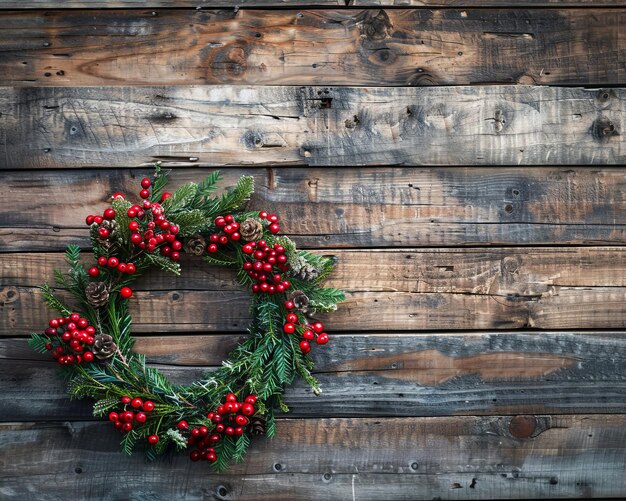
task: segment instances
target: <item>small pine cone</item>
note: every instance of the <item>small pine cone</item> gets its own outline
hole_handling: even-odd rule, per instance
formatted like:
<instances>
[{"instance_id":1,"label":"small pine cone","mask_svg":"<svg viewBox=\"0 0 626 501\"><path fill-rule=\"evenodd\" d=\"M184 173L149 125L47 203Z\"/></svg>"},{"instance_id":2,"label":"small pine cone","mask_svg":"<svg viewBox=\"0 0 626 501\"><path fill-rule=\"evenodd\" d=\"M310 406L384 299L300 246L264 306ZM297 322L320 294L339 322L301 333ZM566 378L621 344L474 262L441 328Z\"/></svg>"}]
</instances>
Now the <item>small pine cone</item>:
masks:
<instances>
[{"instance_id":1,"label":"small pine cone","mask_svg":"<svg viewBox=\"0 0 626 501\"><path fill-rule=\"evenodd\" d=\"M102 282L91 282L86 286L85 290L85 294L86 298L90 305L96 308L99 308L106 305L109 299L109 291L107 286Z\"/></svg>"},{"instance_id":2,"label":"small pine cone","mask_svg":"<svg viewBox=\"0 0 626 501\"><path fill-rule=\"evenodd\" d=\"M293 274L298 278L308 281L311 281L315 279L320 275L320 271L315 268L314 266L309 263L302 257L298 257L296 262L292 269Z\"/></svg>"},{"instance_id":3,"label":"small pine cone","mask_svg":"<svg viewBox=\"0 0 626 501\"><path fill-rule=\"evenodd\" d=\"M103 221L99 226L99 228L105 228L110 231L109 232L109 238L111 238L115 236L117 232L118 225L116 221L114 220L103 220Z\"/></svg>"},{"instance_id":4,"label":"small pine cone","mask_svg":"<svg viewBox=\"0 0 626 501\"><path fill-rule=\"evenodd\" d=\"M206 248L206 240L200 235L195 235L188 238L185 243L184 249L186 253L193 255L200 256L205 252Z\"/></svg>"},{"instance_id":5,"label":"small pine cone","mask_svg":"<svg viewBox=\"0 0 626 501\"><path fill-rule=\"evenodd\" d=\"M309 299L304 292L300 290L296 290L291 293L288 299L293 302L296 309L306 313L308 310L309 303Z\"/></svg>"},{"instance_id":6,"label":"small pine cone","mask_svg":"<svg viewBox=\"0 0 626 501\"><path fill-rule=\"evenodd\" d=\"M250 418L250 422L249 426L251 431L251 434L256 435L265 435L266 431L266 421L264 415L255 415Z\"/></svg>"},{"instance_id":7,"label":"small pine cone","mask_svg":"<svg viewBox=\"0 0 626 501\"><path fill-rule=\"evenodd\" d=\"M100 334L95 337L93 347L93 352L96 358L101 361L105 361L111 358L115 353L117 349L117 345L113 341L112 335L104 334Z\"/></svg>"},{"instance_id":8,"label":"small pine cone","mask_svg":"<svg viewBox=\"0 0 626 501\"><path fill-rule=\"evenodd\" d=\"M263 232L263 227L260 221L252 218L248 218L240 224L239 232L243 240L249 242L258 240L262 238Z\"/></svg>"}]
</instances>

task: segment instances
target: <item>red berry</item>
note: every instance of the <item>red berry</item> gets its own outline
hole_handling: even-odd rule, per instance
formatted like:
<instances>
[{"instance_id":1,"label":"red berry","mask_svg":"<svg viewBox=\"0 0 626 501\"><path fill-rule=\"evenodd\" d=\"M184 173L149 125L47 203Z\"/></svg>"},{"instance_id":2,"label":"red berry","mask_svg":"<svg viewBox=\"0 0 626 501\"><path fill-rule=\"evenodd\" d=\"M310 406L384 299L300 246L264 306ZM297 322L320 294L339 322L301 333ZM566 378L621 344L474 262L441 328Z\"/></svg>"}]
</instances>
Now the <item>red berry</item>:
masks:
<instances>
[{"instance_id":1,"label":"red berry","mask_svg":"<svg viewBox=\"0 0 626 501\"><path fill-rule=\"evenodd\" d=\"M159 441L159 437L156 435L150 435L148 438L148 443L152 445L154 445L158 443Z\"/></svg>"},{"instance_id":2,"label":"red berry","mask_svg":"<svg viewBox=\"0 0 626 501\"><path fill-rule=\"evenodd\" d=\"M273 213L267 216L267 220L271 223L277 223L278 221L279 220L277 215Z\"/></svg>"},{"instance_id":3,"label":"red berry","mask_svg":"<svg viewBox=\"0 0 626 501\"><path fill-rule=\"evenodd\" d=\"M260 211L258 215L261 219L265 219L269 216L268 215L267 211Z\"/></svg>"},{"instance_id":4,"label":"red berry","mask_svg":"<svg viewBox=\"0 0 626 501\"><path fill-rule=\"evenodd\" d=\"M119 192L116 192L112 194L111 197L113 200L118 199L125 200L125 197L123 193Z\"/></svg>"},{"instance_id":5,"label":"red berry","mask_svg":"<svg viewBox=\"0 0 626 501\"><path fill-rule=\"evenodd\" d=\"M149 412L153 411L154 407L154 403L151 401L148 400L143 403L143 410L147 412Z\"/></svg>"},{"instance_id":6,"label":"red berry","mask_svg":"<svg viewBox=\"0 0 626 501\"><path fill-rule=\"evenodd\" d=\"M317 322L313 324L311 326L315 332L319 334L320 333L323 331L324 327L322 323L321 322Z\"/></svg>"},{"instance_id":7,"label":"red berry","mask_svg":"<svg viewBox=\"0 0 626 501\"><path fill-rule=\"evenodd\" d=\"M253 405L249 403L244 403L242 407L241 406L241 411L244 416L250 416L254 414L255 410Z\"/></svg>"},{"instance_id":8,"label":"red berry","mask_svg":"<svg viewBox=\"0 0 626 501\"><path fill-rule=\"evenodd\" d=\"M92 362L94 358L93 352L87 351L83 354L83 360L86 362Z\"/></svg>"},{"instance_id":9,"label":"red berry","mask_svg":"<svg viewBox=\"0 0 626 501\"><path fill-rule=\"evenodd\" d=\"M118 266L119 262L118 258L114 257L110 257L107 262L107 265L112 268L116 268Z\"/></svg>"},{"instance_id":10,"label":"red berry","mask_svg":"<svg viewBox=\"0 0 626 501\"><path fill-rule=\"evenodd\" d=\"M172 249L176 251L178 251L182 249L182 244L180 241L176 240L173 242L172 243Z\"/></svg>"},{"instance_id":11,"label":"red berry","mask_svg":"<svg viewBox=\"0 0 626 501\"><path fill-rule=\"evenodd\" d=\"M321 345L325 344L329 341L329 337L327 333L321 333L317 338L317 344Z\"/></svg>"},{"instance_id":12,"label":"red berry","mask_svg":"<svg viewBox=\"0 0 626 501\"><path fill-rule=\"evenodd\" d=\"M99 216L94 216L94 218L93 222L99 225L100 224L103 222L103 217L98 215Z\"/></svg>"},{"instance_id":13,"label":"red berry","mask_svg":"<svg viewBox=\"0 0 626 501\"><path fill-rule=\"evenodd\" d=\"M98 277L100 273L99 269L96 267L92 267L88 269L88 274L93 277Z\"/></svg>"},{"instance_id":14,"label":"red berry","mask_svg":"<svg viewBox=\"0 0 626 501\"><path fill-rule=\"evenodd\" d=\"M196 462L200 459L200 455L199 451L195 450L190 453L190 459L195 462Z\"/></svg>"},{"instance_id":15,"label":"red berry","mask_svg":"<svg viewBox=\"0 0 626 501\"><path fill-rule=\"evenodd\" d=\"M144 200L143 204L142 205L144 209L148 209L152 207L152 203L148 200ZM155 224L154 222L150 222L149 225L152 225L152 230L155 226ZM143 190L146 191L148 190Z\"/></svg>"},{"instance_id":16,"label":"red berry","mask_svg":"<svg viewBox=\"0 0 626 501\"><path fill-rule=\"evenodd\" d=\"M240 426L244 426L248 424L249 422L248 418L243 415L240 414L235 417L235 422Z\"/></svg>"},{"instance_id":17,"label":"red berry","mask_svg":"<svg viewBox=\"0 0 626 501\"><path fill-rule=\"evenodd\" d=\"M236 402L237 400L236 394L230 393L226 395L225 400L227 402Z\"/></svg>"},{"instance_id":18,"label":"red berry","mask_svg":"<svg viewBox=\"0 0 626 501\"><path fill-rule=\"evenodd\" d=\"M225 432L227 435L231 436L235 434L235 432L234 428L229 426L230 427L226 427Z\"/></svg>"},{"instance_id":19,"label":"red berry","mask_svg":"<svg viewBox=\"0 0 626 501\"><path fill-rule=\"evenodd\" d=\"M305 354L309 353L311 349L310 347L310 343L308 341L304 340L302 340L299 345L302 352Z\"/></svg>"},{"instance_id":20,"label":"red berry","mask_svg":"<svg viewBox=\"0 0 626 501\"><path fill-rule=\"evenodd\" d=\"M149 190L146 189L142 189L139 194L141 198L146 199L150 196L150 194Z\"/></svg>"},{"instance_id":21,"label":"red berry","mask_svg":"<svg viewBox=\"0 0 626 501\"><path fill-rule=\"evenodd\" d=\"M254 249L251 244L246 244L242 246L242 251L246 254L252 254L252 253Z\"/></svg>"},{"instance_id":22,"label":"red berry","mask_svg":"<svg viewBox=\"0 0 626 501\"><path fill-rule=\"evenodd\" d=\"M137 409L141 407L143 403L141 399L139 398L135 398L131 401L131 405L132 407Z\"/></svg>"},{"instance_id":23,"label":"red berry","mask_svg":"<svg viewBox=\"0 0 626 501\"><path fill-rule=\"evenodd\" d=\"M235 241L239 241L241 238L241 236L239 232L233 232L231 235L231 240Z\"/></svg>"},{"instance_id":24,"label":"red berry","mask_svg":"<svg viewBox=\"0 0 626 501\"><path fill-rule=\"evenodd\" d=\"M284 326L284 332L290 334L294 333L296 328L295 324L291 323L286 323Z\"/></svg>"},{"instance_id":25,"label":"red berry","mask_svg":"<svg viewBox=\"0 0 626 501\"><path fill-rule=\"evenodd\" d=\"M184 430L188 429L188 423L184 420L182 420L177 423L178 430Z\"/></svg>"},{"instance_id":26,"label":"red berry","mask_svg":"<svg viewBox=\"0 0 626 501\"><path fill-rule=\"evenodd\" d=\"M131 288L127 287L123 287L120 291L120 296L121 294L122 298L127 299L131 297L133 293Z\"/></svg>"},{"instance_id":27,"label":"red berry","mask_svg":"<svg viewBox=\"0 0 626 501\"><path fill-rule=\"evenodd\" d=\"M127 266L127 271L126 269L127 274L133 274L136 272L136 268L134 264L130 263L128 263Z\"/></svg>"},{"instance_id":28,"label":"red berry","mask_svg":"<svg viewBox=\"0 0 626 501\"><path fill-rule=\"evenodd\" d=\"M108 220L112 220L115 218L116 214L115 210L111 208L109 208L105 210L103 214L104 219Z\"/></svg>"},{"instance_id":29,"label":"red berry","mask_svg":"<svg viewBox=\"0 0 626 501\"><path fill-rule=\"evenodd\" d=\"M228 224L232 223L234 220L233 216L229 214L224 217L225 222Z\"/></svg>"},{"instance_id":30,"label":"red berry","mask_svg":"<svg viewBox=\"0 0 626 501\"><path fill-rule=\"evenodd\" d=\"M276 223L272 223L269 227L270 232L273 234L277 234L280 230L280 226Z\"/></svg>"},{"instance_id":31,"label":"red berry","mask_svg":"<svg viewBox=\"0 0 626 501\"><path fill-rule=\"evenodd\" d=\"M86 223L87 225L91 225L94 221L94 216L92 215L88 215L86 218Z\"/></svg>"},{"instance_id":32,"label":"red berry","mask_svg":"<svg viewBox=\"0 0 626 501\"><path fill-rule=\"evenodd\" d=\"M253 405L256 403L257 399L256 395L250 395L246 397L245 402Z\"/></svg>"},{"instance_id":33,"label":"red berry","mask_svg":"<svg viewBox=\"0 0 626 501\"><path fill-rule=\"evenodd\" d=\"M143 240L140 234L138 233L133 233L130 238L132 243L136 245L140 244Z\"/></svg>"},{"instance_id":34,"label":"red berry","mask_svg":"<svg viewBox=\"0 0 626 501\"><path fill-rule=\"evenodd\" d=\"M100 238L105 239L109 236L109 230L106 228L102 227L98 229L98 233L100 237Z\"/></svg>"},{"instance_id":35,"label":"red berry","mask_svg":"<svg viewBox=\"0 0 626 501\"><path fill-rule=\"evenodd\" d=\"M194 427L191 431L191 433L192 437L197 438L200 436L200 432L199 429L195 428Z\"/></svg>"},{"instance_id":36,"label":"red berry","mask_svg":"<svg viewBox=\"0 0 626 501\"><path fill-rule=\"evenodd\" d=\"M132 422L134 418L134 416L133 412L129 411L127 411L120 414L120 420L127 422Z\"/></svg>"},{"instance_id":37,"label":"red berry","mask_svg":"<svg viewBox=\"0 0 626 501\"><path fill-rule=\"evenodd\" d=\"M120 273L125 273L127 270L127 265L124 263L120 263L117 268Z\"/></svg>"},{"instance_id":38,"label":"red berry","mask_svg":"<svg viewBox=\"0 0 626 501\"><path fill-rule=\"evenodd\" d=\"M161 196L160 201L161 199L161 203L172 196L172 193L168 192L164 192Z\"/></svg>"},{"instance_id":39,"label":"red berry","mask_svg":"<svg viewBox=\"0 0 626 501\"><path fill-rule=\"evenodd\" d=\"M171 225L170 228L170 232L175 235L178 234L179 230L179 227L176 225Z\"/></svg>"},{"instance_id":40,"label":"red berry","mask_svg":"<svg viewBox=\"0 0 626 501\"><path fill-rule=\"evenodd\" d=\"M215 453L214 452L210 452L206 455L206 459L210 462L215 462L217 459L217 457Z\"/></svg>"},{"instance_id":41,"label":"red berry","mask_svg":"<svg viewBox=\"0 0 626 501\"><path fill-rule=\"evenodd\" d=\"M53 347L51 342L47 342L46 341L45 346L48 351L52 350Z\"/></svg>"},{"instance_id":42,"label":"red berry","mask_svg":"<svg viewBox=\"0 0 626 501\"><path fill-rule=\"evenodd\" d=\"M150 179L148 178L144 178L141 180L141 184L142 188L146 189L150 187L151 185L152 184Z\"/></svg>"},{"instance_id":43,"label":"red berry","mask_svg":"<svg viewBox=\"0 0 626 501\"><path fill-rule=\"evenodd\" d=\"M127 216L130 218L134 218L138 215L138 211L133 208L131 208L127 210Z\"/></svg>"},{"instance_id":44,"label":"red berry","mask_svg":"<svg viewBox=\"0 0 626 501\"><path fill-rule=\"evenodd\" d=\"M125 404L129 404L131 401L132 400L131 397L127 396L122 396L121 399L121 403Z\"/></svg>"},{"instance_id":45,"label":"red berry","mask_svg":"<svg viewBox=\"0 0 626 501\"><path fill-rule=\"evenodd\" d=\"M51 319L49 322L49 326L52 328L58 328L60 324L58 319Z\"/></svg>"},{"instance_id":46,"label":"red berry","mask_svg":"<svg viewBox=\"0 0 626 501\"><path fill-rule=\"evenodd\" d=\"M173 261L178 261L180 258L180 253L176 251L175 251L171 253L170 258Z\"/></svg>"},{"instance_id":47,"label":"red berry","mask_svg":"<svg viewBox=\"0 0 626 501\"><path fill-rule=\"evenodd\" d=\"M303 332L303 338L310 341L311 339L312 341L315 337L315 333L312 330L308 329L307 330Z\"/></svg>"},{"instance_id":48,"label":"red berry","mask_svg":"<svg viewBox=\"0 0 626 501\"><path fill-rule=\"evenodd\" d=\"M147 415L143 412L138 412L135 416L135 420L140 423L145 423L147 419Z\"/></svg>"},{"instance_id":49,"label":"red berry","mask_svg":"<svg viewBox=\"0 0 626 501\"><path fill-rule=\"evenodd\" d=\"M131 231L137 231L139 227L139 225L137 221L131 221L128 226Z\"/></svg>"},{"instance_id":50,"label":"red berry","mask_svg":"<svg viewBox=\"0 0 626 501\"><path fill-rule=\"evenodd\" d=\"M228 237L224 235L223 235L219 237L219 243L223 245L226 245L228 242Z\"/></svg>"},{"instance_id":51,"label":"red berry","mask_svg":"<svg viewBox=\"0 0 626 501\"><path fill-rule=\"evenodd\" d=\"M298 316L295 314L291 313L286 316L286 317L287 322L296 323L298 320Z\"/></svg>"},{"instance_id":52,"label":"red berry","mask_svg":"<svg viewBox=\"0 0 626 501\"><path fill-rule=\"evenodd\" d=\"M119 421L119 416L117 412L111 411L108 416L109 421L110 421L114 422Z\"/></svg>"},{"instance_id":53,"label":"red berry","mask_svg":"<svg viewBox=\"0 0 626 501\"><path fill-rule=\"evenodd\" d=\"M217 245L213 243L208 246L208 252L211 253L216 253L218 249Z\"/></svg>"},{"instance_id":54,"label":"red berry","mask_svg":"<svg viewBox=\"0 0 626 501\"><path fill-rule=\"evenodd\" d=\"M130 432L133 428L132 424L129 422L125 422L122 426L122 430L125 432Z\"/></svg>"},{"instance_id":55,"label":"red berry","mask_svg":"<svg viewBox=\"0 0 626 501\"><path fill-rule=\"evenodd\" d=\"M225 218L220 216L215 219L215 225L219 227L224 227L226 224Z\"/></svg>"}]
</instances>

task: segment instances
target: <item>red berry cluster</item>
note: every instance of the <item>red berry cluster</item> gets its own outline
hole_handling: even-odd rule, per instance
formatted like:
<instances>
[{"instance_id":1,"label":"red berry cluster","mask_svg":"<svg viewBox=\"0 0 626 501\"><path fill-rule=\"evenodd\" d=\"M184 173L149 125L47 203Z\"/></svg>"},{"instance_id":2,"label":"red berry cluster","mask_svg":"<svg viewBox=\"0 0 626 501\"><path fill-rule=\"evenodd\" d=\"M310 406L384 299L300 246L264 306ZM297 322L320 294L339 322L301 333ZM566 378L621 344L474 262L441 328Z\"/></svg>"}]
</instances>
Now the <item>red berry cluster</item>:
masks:
<instances>
[{"instance_id":1,"label":"red berry cluster","mask_svg":"<svg viewBox=\"0 0 626 501\"><path fill-rule=\"evenodd\" d=\"M303 339L299 343L301 351L305 354L309 353L311 349L310 341L315 339L318 345L322 345L328 343L329 337L327 333L323 332L325 326L320 322L316 322L312 324L300 324L298 315L294 313L288 313L285 318L285 323L283 327L284 333L291 334L300 331ZM289 310L293 309L294 305L292 301L285 302L285 307Z\"/></svg>"},{"instance_id":2,"label":"red berry cluster","mask_svg":"<svg viewBox=\"0 0 626 501\"><path fill-rule=\"evenodd\" d=\"M93 352L84 349L94 343L95 328L89 324L87 320L83 318L77 313L73 313L65 318L57 318L49 320L49 326L43 333L51 339L46 343L46 347L49 351L53 351L53 358L57 360L60 365L67 365L80 364L83 362L92 362L94 358Z\"/></svg>"},{"instance_id":3,"label":"red berry cluster","mask_svg":"<svg viewBox=\"0 0 626 501\"><path fill-rule=\"evenodd\" d=\"M115 219L116 213L113 208L107 208L102 215L88 215L86 218L86 225L90 226L95 223L99 226L98 231L99 237L103 239L108 238L110 234L109 229L103 226L100 226L105 220L110 221Z\"/></svg>"},{"instance_id":4,"label":"red berry cluster","mask_svg":"<svg viewBox=\"0 0 626 501\"><path fill-rule=\"evenodd\" d=\"M145 423L148 418L148 414L154 410L154 403L148 400L144 401L139 398L132 398L129 396L122 396L120 401L123 406L119 411L111 411L108 416L109 420L114 423L115 428L126 433L130 432L133 428L133 422L141 424ZM154 444L158 443L158 436L153 435L147 438L149 443ZM156 436L156 441L150 440Z\"/></svg>"},{"instance_id":5,"label":"red berry cluster","mask_svg":"<svg viewBox=\"0 0 626 501\"><path fill-rule=\"evenodd\" d=\"M252 256L255 260L244 262L243 268L255 282L252 286L252 292L257 293L262 292L270 294L285 292L291 285L288 280L283 280L282 273L288 270L289 266L287 263L288 259L284 247L278 244L274 244L273 247L268 246L266 240L261 240L258 242L253 242L243 245L242 250L244 253Z\"/></svg>"},{"instance_id":6,"label":"red berry cluster","mask_svg":"<svg viewBox=\"0 0 626 501\"><path fill-rule=\"evenodd\" d=\"M245 428L249 423L249 419L255 412L256 395L247 396L243 402L237 401L237 396L231 393L226 396L224 404L219 406L216 412L209 412L207 416L215 425L213 433L209 433L209 429L205 426L191 429L187 444L197 447L189 454L193 462L203 459L213 463L217 458L214 447L225 435L232 436L239 436L243 435ZM178 426L179 430L188 430L188 422L179 420Z\"/></svg>"},{"instance_id":7,"label":"red berry cluster","mask_svg":"<svg viewBox=\"0 0 626 501\"><path fill-rule=\"evenodd\" d=\"M269 230L272 234L276 234L280 231L279 220L278 216L275 214L268 214L267 211L262 211L257 215L262 219L267 219L269 223Z\"/></svg>"},{"instance_id":8,"label":"red berry cluster","mask_svg":"<svg viewBox=\"0 0 626 501\"><path fill-rule=\"evenodd\" d=\"M126 273L130 275L134 274L136 271L136 266L132 263L127 263L121 262L118 258L113 256L108 258L104 256L100 256L97 261L99 268L108 268L119 271L121 273ZM97 267L91 267L88 271L89 275L95 278L100 275L100 269Z\"/></svg>"},{"instance_id":9,"label":"red berry cluster","mask_svg":"<svg viewBox=\"0 0 626 501\"><path fill-rule=\"evenodd\" d=\"M231 214L224 216L218 216L215 220L216 227L222 229L218 232L210 235L210 243L207 248L208 253L216 253L218 250L218 245L226 245L231 241L239 241L241 238L239 231L240 226Z\"/></svg>"},{"instance_id":10,"label":"red berry cluster","mask_svg":"<svg viewBox=\"0 0 626 501\"><path fill-rule=\"evenodd\" d=\"M161 203L144 200L141 206L136 204L130 207L126 214L131 220L128 227L131 232L131 242L141 249L151 252L159 248L162 255L168 257L173 261L179 261L182 243L175 238L179 231L179 227L167 220L164 213ZM150 193L148 189L151 185L150 179L145 178L141 180L142 189L139 196L145 199L149 197ZM171 193L164 193L161 198L161 202L170 197Z\"/></svg>"}]
</instances>

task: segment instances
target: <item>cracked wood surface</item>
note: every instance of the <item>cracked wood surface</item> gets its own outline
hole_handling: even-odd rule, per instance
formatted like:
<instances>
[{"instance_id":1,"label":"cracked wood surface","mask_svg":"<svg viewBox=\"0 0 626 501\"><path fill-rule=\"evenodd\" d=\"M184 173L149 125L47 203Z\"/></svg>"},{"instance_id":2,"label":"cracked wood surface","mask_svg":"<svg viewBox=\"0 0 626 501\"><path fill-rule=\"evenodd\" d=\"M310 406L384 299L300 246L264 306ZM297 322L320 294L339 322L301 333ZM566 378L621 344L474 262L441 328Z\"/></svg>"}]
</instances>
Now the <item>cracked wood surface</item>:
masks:
<instances>
[{"instance_id":1,"label":"cracked wood surface","mask_svg":"<svg viewBox=\"0 0 626 501\"><path fill-rule=\"evenodd\" d=\"M626 47L626 40L618 27L626 21L626 10L595 9L592 16L586 9L464 9L442 10L418 9L320 10L140 10L57 11L45 13L21 11L0 13L0 69L4 85L24 86L149 85L158 82L163 85L204 84L311 85L323 78L325 85L415 86L426 85L493 84L614 85L626 82L626 70L619 55Z\"/></svg>"},{"instance_id":2,"label":"cracked wood surface","mask_svg":"<svg viewBox=\"0 0 626 501\"><path fill-rule=\"evenodd\" d=\"M286 390L285 397L292 410L288 417L387 416L421 416L562 413L624 413L626 409L626 340L624 332L534 333L499 332L470 334L449 332L441 334L337 334L327 349L314 350L315 374L322 386L322 394L316 397L305 384L299 382ZM0 338L0 401L3 407L2 421L45 421L53 419L93 419L89 402L68 401L64 380L55 376L56 367L46 356L30 353L24 339ZM175 383L186 384L201 378L213 367L221 362L239 339L239 335L168 335L139 336L135 350L144 354Z\"/></svg>"},{"instance_id":3,"label":"cracked wood surface","mask_svg":"<svg viewBox=\"0 0 626 501\"><path fill-rule=\"evenodd\" d=\"M0 455L11 460L3 462L0 471L0 491L5 499L20 499L20 492L45 492L49 499L60 500L68 497L115 500L129 496L128 486L142 485L141 494L154 499L223 500L330 500L343 499L376 500L384 491L385 499L409 500L438 498L477 499L576 497L620 497L626 488L626 477L622 474L626 463L626 432L621 416L589 415L539 415L528 418L529 431L519 438L518 424L525 416L454 417L387 419L340 419L278 420L278 440L256 439L245 463L234 467L226 474L206 476L206 464L191 462L183 455L147 465L138 454L121 461L116 445L117 435L109 424L69 421L62 423L9 423L0 425ZM567 454L554 454L567 443ZM47 444L45 457L39 452L42 443Z\"/></svg>"},{"instance_id":4,"label":"cracked wood surface","mask_svg":"<svg viewBox=\"0 0 626 501\"><path fill-rule=\"evenodd\" d=\"M342 168L334 169L224 168L222 186L232 186L242 174L255 175L255 193L249 205L251 209L267 209L282 215L282 229L304 247L367 247L572 244L579 245L620 244L626 241L626 174L623 168L550 167L498 168L387 168L370 169ZM34 175L29 170L0 173L5 189L12 196L0 198L0 252L63 250L68 243L90 246L83 216L89 213L101 212L107 207L108 195L117 191L128 193L135 192L139 178L150 173L148 169L122 169L104 170L85 169L81 170L43 170ZM214 169L176 168L171 188L202 178ZM70 210L64 202L71 193L80 193L80 197L73 197Z\"/></svg>"},{"instance_id":5,"label":"cracked wood surface","mask_svg":"<svg viewBox=\"0 0 626 501\"><path fill-rule=\"evenodd\" d=\"M533 328L554 329L599 328L626 328L626 284L624 278L626 249L622 247L601 248L534 248L417 250L413 249L348 251L327 249L322 253L338 257L338 268L327 284L347 290L347 300L339 306L339 314L317 316L322 320L327 318L335 331L350 331L356 325L365 330L440 330ZM134 286L136 298L131 301L135 332L200 331L204 330L243 331L250 320L246 308L240 308L250 297L233 282L233 275L226 270L208 270L199 262L189 258L190 272L177 279L157 273ZM15 328L36 330L47 322L48 313L36 286L44 279L51 279L54 265L62 267L62 256L58 254L4 254L2 260L3 286L0 290L0 335L13 335Z\"/></svg>"},{"instance_id":6,"label":"cracked wood surface","mask_svg":"<svg viewBox=\"0 0 626 501\"><path fill-rule=\"evenodd\" d=\"M625 91L619 88L595 89L517 85L399 88L197 86L169 87L0 88L0 168L17 169L148 166L158 159L171 166L264 165L356 166L377 165L526 165L617 164L626 162L626 141L622 132L626 117Z\"/></svg>"}]
</instances>

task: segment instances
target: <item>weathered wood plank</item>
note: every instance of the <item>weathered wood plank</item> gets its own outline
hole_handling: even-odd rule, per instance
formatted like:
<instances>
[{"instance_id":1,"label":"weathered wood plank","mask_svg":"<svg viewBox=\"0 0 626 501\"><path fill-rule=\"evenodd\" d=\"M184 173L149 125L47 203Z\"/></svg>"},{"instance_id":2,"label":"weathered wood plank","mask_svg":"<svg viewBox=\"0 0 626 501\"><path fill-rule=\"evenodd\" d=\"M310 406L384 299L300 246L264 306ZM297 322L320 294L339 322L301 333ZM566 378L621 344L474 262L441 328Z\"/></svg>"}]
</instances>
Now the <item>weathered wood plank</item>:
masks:
<instances>
[{"instance_id":1,"label":"weathered wood plank","mask_svg":"<svg viewBox=\"0 0 626 501\"><path fill-rule=\"evenodd\" d=\"M310 247L431 246L513 244L621 244L626 241L626 168L512 168L477 168L461 168L293 169L274 168L225 169L221 186L231 186L241 174L255 175L256 192L249 206L253 209L267 209L281 214L283 230L296 239L299 245ZM115 192L136 193L140 178L149 170L85 170L76 171L46 170L33 175L30 171L0 172L0 180L9 197L0 197L0 251L63 250L68 243L78 243L85 247L89 245L84 219L88 213L104 211L110 194ZM172 189L183 183L202 179L211 170L177 168L172 177Z\"/></svg>"},{"instance_id":2,"label":"weathered wood plank","mask_svg":"<svg viewBox=\"0 0 626 501\"><path fill-rule=\"evenodd\" d=\"M4 85L27 86L138 85L238 84L303 85L459 85L484 83L573 85L606 85L626 83L626 69L618 56L626 47L619 37L620 19L626 18L626 10L595 9L592 17L583 9L488 10L484 9L433 10L429 9L311 10L179 10L118 10L46 12L46 16L26 11L0 13L0 71Z\"/></svg>"},{"instance_id":3,"label":"weathered wood plank","mask_svg":"<svg viewBox=\"0 0 626 501\"><path fill-rule=\"evenodd\" d=\"M626 337L623 332L573 333L521 333L503 332L466 334L342 335L334 336L331 343L313 351L316 375L323 389L321 396L315 396L305 384L298 382L286 391L286 401L292 408L291 416L417 416L536 413L626 413ZM65 382L59 377L56 364L47 356L29 352L25 339L0 339L0 401L3 411L1 420L43 421L53 419L91 419L91 405L86 401L68 401ZM202 377L211 366L219 365L238 340L238 336L214 335L192 336L139 336L136 349L144 354L177 384L188 384Z\"/></svg>"},{"instance_id":4,"label":"weathered wood plank","mask_svg":"<svg viewBox=\"0 0 626 501\"><path fill-rule=\"evenodd\" d=\"M525 86L501 86L394 88L250 87L235 86L84 88L0 88L0 168L37 168L103 166L144 166L160 159L173 165L220 165L243 164L270 165L457 165L618 164L626 162L626 140L621 130L626 120L626 90L617 88L603 90Z\"/></svg>"},{"instance_id":5,"label":"weathered wood plank","mask_svg":"<svg viewBox=\"0 0 626 501\"><path fill-rule=\"evenodd\" d=\"M152 0L148 2L140 0L64 0L62 5L63 9L82 9L87 8L94 9L137 8L144 9L167 8L205 8L228 7L237 8L280 7L292 7L296 6L309 7L374 7L378 6L401 7L462 7L467 5L467 1L459 0L285 0ZM615 7L623 5L620 0L517 0L513 6L509 0L475 0L470 4L474 7L512 7L516 8L529 7L582 7L586 6L597 7ZM59 9L59 3L54 0L0 0L0 9Z\"/></svg>"},{"instance_id":6,"label":"weathered wood plank","mask_svg":"<svg viewBox=\"0 0 626 501\"><path fill-rule=\"evenodd\" d=\"M327 283L347 291L348 299L329 320L333 330L493 329L533 327L546 329L619 328L626 326L626 247L605 248L539 248L408 250L324 251L338 258L337 270ZM158 272L135 285L136 298L131 300L136 332L198 331L208 329L243 331L249 320L246 304L250 297L233 280L233 273L222 269L210 269L198 259L188 259L192 269L181 278L173 278ZM0 335L15 335L15 329L38 330L47 323L48 312L36 287L45 279L51 279L54 265L62 265L62 255L5 254L2 260L3 281L0 290Z\"/></svg>"},{"instance_id":7,"label":"weathered wood plank","mask_svg":"<svg viewBox=\"0 0 626 501\"><path fill-rule=\"evenodd\" d=\"M46 492L47 499L91 499L114 500L128 497L159 500L181 499L306 500L356 499L360 500L479 499L621 496L626 492L626 477L622 474L626 463L626 430L624 416L561 416L540 415L516 418L502 416L454 418L279 420L277 440L256 439L244 463L233 467L227 474L209 474L204 463L193 463L181 454L167 461L146 464L139 454L124 458L117 450L118 434L106 423L12 424L0 425L0 457L7 458L0 472L1 491L4 499L23 499L33 493ZM515 419L525 419L534 424L535 430L530 438L515 438ZM41 454L41 443L46 443L46 455Z\"/></svg>"}]
</instances>

